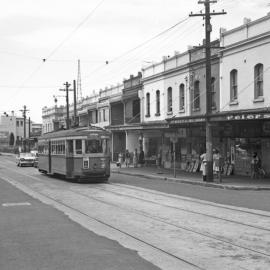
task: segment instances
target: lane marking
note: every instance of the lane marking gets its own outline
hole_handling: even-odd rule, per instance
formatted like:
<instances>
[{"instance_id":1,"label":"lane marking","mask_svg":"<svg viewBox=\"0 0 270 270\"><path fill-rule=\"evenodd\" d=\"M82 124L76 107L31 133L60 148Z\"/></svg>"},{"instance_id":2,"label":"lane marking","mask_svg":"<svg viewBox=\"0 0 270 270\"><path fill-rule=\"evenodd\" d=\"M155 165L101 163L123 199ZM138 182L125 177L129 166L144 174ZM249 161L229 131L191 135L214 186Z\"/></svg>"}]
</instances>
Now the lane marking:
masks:
<instances>
[{"instance_id":1,"label":"lane marking","mask_svg":"<svg viewBox=\"0 0 270 270\"><path fill-rule=\"evenodd\" d=\"M19 202L17 203L3 203L2 205L3 207L18 206L29 206L32 204L28 202Z\"/></svg>"}]
</instances>

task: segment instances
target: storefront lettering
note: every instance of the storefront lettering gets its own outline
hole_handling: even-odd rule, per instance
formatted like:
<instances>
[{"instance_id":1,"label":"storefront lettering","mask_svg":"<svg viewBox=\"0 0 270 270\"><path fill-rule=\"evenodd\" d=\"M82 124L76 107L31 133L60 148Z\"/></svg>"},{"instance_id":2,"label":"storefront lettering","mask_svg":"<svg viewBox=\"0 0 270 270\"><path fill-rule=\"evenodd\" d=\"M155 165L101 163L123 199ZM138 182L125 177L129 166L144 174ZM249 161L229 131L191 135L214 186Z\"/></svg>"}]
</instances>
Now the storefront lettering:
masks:
<instances>
[{"instance_id":1,"label":"storefront lettering","mask_svg":"<svg viewBox=\"0 0 270 270\"><path fill-rule=\"evenodd\" d=\"M265 119L270 119L270 114L266 114L268 113L264 114L249 114L233 115L229 115L227 116L227 120L248 120Z\"/></svg>"}]
</instances>

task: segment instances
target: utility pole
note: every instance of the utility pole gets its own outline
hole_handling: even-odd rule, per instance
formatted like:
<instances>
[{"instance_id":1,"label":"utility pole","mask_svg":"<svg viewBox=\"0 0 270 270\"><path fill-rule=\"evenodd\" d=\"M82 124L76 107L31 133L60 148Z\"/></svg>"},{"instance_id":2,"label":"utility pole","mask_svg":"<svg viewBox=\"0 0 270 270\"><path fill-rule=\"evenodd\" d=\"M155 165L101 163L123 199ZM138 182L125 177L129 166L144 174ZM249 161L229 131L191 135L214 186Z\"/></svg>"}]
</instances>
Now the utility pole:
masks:
<instances>
[{"instance_id":1,"label":"utility pole","mask_svg":"<svg viewBox=\"0 0 270 270\"><path fill-rule=\"evenodd\" d=\"M70 85L67 81L65 84L64 82L65 89L58 89L61 91L65 91L66 93L66 118L67 116L66 123L66 129L69 129L70 128L69 117L69 91L74 91L70 89L69 90Z\"/></svg>"},{"instance_id":2,"label":"utility pole","mask_svg":"<svg viewBox=\"0 0 270 270\"><path fill-rule=\"evenodd\" d=\"M77 126L77 104L76 89L76 80L73 80L73 84L74 100L74 126Z\"/></svg>"},{"instance_id":3,"label":"utility pole","mask_svg":"<svg viewBox=\"0 0 270 270\"><path fill-rule=\"evenodd\" d=\"M30 110L25 109L27 108L25 104L23 107L23 110L20 110L22 113L24 120L24 132L23 147L23 151L26 152L26 112Z\"/></svg>"},{"instance_id":4,"label":"utility pole","mask_svg":"<svg viewBox=\"0 0 270 270\"><path fill-rule=\"evenodd\" d=\"M206 174L206 178L208 182L213 182L213 145L212 128L210 120L210 117L212 113L212 103L211 80L211 47L211 35L212 29L211 20L211 16L218 15L223 15L227 13L223 10L220 12L210 12L210 4L218 2L215 0L205 0L203 1L198 1L199 4L204 4L205 8L205 13L194 14L192 13L188 16L202 16L205 21L205 44L200 47L205 48L206 77L206 120L206 157L207 161Z\"/></svg>"},{"instance_id":5,"label":"utility pole","mask_svg":"<svg viewBox=\"0 0 270 270\"><path fill-rule=\"evenodd\" d=\"M31 126L31 120L29 116L28 123L28 139L29 137L28 146L30 152L30 140Z\"/></svg>"}]
</instances>

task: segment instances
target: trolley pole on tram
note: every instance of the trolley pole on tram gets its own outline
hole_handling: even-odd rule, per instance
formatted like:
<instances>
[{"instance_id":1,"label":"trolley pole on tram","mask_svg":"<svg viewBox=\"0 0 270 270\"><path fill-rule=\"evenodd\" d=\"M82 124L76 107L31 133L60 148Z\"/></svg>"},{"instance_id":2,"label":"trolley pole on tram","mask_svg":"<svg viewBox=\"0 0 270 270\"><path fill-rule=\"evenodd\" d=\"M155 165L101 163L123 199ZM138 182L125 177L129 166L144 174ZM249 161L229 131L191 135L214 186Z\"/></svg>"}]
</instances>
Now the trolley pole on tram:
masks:
<instances>
[{"instance_id":1,"label":"trolley pole on tram","mask_svg":"<svg viewBox=\"0 0 270 270\"><path fill-rule=\"evenodd\" d=\"M211 80L211 48L220 48L218 47L211 47L211 35L212 29L211 20L211 16L218 15L223 15L227 13L223 10L220 12L210 12L210 4L218 2L215 0L205 0L203 1L198 1L199 4L204 4L205 8L205 13L201 12L202 13L194 14L192 13L188 16L202 16L205 21L204 27L205 25L205 44L200 47L205 49L205 54L206 76L206 112L205 116L206 128L206 157L207 161L206 174L206 178L208 182L213 182L213 147L212 126L210 121L210 117L212 112L212 103Z\"/></svg>"},{"instance_id":2,"label":"trolley pole on tram","mask_svg":"<svg viewBox=\"0 0 270 270\"><path fill-rule=\"evenodd\" d=\"M65 91L66 93L66 118L67 116L66 123L66 129L69 129L70 128L69 113L69 91L73 91L73 89L69 89L70 85L67 81L65 84L64 82L65 89L59 89L59 91Z\"/></svg>"}]
</instances>

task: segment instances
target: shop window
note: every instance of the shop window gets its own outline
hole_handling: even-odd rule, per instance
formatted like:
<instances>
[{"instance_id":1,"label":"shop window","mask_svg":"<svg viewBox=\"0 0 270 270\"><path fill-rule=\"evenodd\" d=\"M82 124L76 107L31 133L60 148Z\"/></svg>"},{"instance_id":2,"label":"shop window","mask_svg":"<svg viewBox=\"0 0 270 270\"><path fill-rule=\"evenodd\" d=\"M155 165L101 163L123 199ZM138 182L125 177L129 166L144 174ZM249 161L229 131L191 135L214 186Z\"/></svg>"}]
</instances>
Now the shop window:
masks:
<instances>
[{"instance_id":1,"label":"shop window","mask_svg":"<svg viewBox=\"0 0 270 270\"><path fill-rule=\"evenodd\" d=\"M158 89L156 92L156 116L159 116L160 114L160 92Z\"/></svg>"},{"instance_id":2,"label":"shop window","mask_svg":"<svg viewBox=\"0 0 270 270\"><path fill-rule=\"evenodd\" d=\"M193 108L195 110L199 110L200 108L200 81L196 80L194 83L194 93Z\"/></svg>"},{"instance_id":3,"label":"shop window","mask_svg":"<svg viewBox=\"0 0 270 270\"><path fill-rule=\"evenodd\" d=\"M254 68L254 98L257 99L260 97L263 97L263 64L258 63Z\"/></svg>"},{"instance_id":4,"label":"shop window","mask_svg":"<svg viewBox=\"0 0 270 270\"><path fill-rule=\"evenodd\" d=\"M172 112L172 89L170 86L167 91L167 98L168 110L167 110L169 113Z\"/></svg>"},{"instance_id":5,"label":"shop window","mask_svg":"<svg viewBox=\"0 0 270 270\"><path fill-rule=\"evenodd\" d=\"M215 77L212 77L211 80L211 103L212 109L216 109L216 88L215 86L216 82Z\"/></svg>"},{"instance_id":6,"label":"shop window","mask_svg":"<svg viewBox=\"0 0 270 270\"><path fill-rule=\"evenodd\" d=\"M184 84L180 84L179 89L179 108L180 110L184 110L185 104L185 88Z\"/></svg>"},{"instance_id":7,"label":"shop window","mask_svg":"<svg viewBox=\"0 0 270 270\"><path fill-rule=\"evenodd\" d=\"M147 93L146 96L146 117L150 117L150 93Z\"/></svg>"},{"instance_id":8,"label":"shop window","mask_svg":"<svg viewBox=\"0 0 270 270\"><path fill-rule=\"evenodd\" d=\"M235 69L233 69L230 73L230 101L232 102L237 100L238 98L238 71Z\"/></svg>"}]
</instances>

